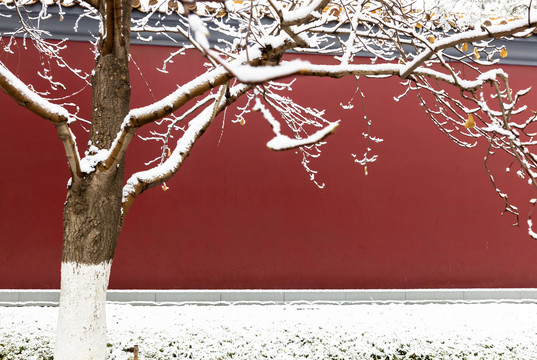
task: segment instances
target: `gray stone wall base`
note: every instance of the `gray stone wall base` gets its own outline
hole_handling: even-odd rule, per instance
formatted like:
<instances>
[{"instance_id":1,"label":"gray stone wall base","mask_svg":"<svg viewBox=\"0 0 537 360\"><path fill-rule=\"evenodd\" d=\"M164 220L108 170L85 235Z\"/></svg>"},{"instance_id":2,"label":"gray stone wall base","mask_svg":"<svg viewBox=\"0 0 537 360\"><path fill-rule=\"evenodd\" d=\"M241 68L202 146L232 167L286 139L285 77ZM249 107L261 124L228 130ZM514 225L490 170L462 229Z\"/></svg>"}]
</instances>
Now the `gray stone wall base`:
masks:
<instances>
[{"instance_id":1,"label":"gray stone wall base","mask_svg":"<svg viewBox=\"0 0 537 360\"><path fill-rule=\"evenodd\" d=\"M537 289L507 289L432 289L376 290L109 290L107 294L107 301L114 303L123 303L137 305L185 305L189 304L206 305L261 304L348 304L371 303L446 303L469 302L515 302L528 303L537 302ZM0 306L57 306L59 302L59 290L0 290Z\"/></svg>"}]
</instances>

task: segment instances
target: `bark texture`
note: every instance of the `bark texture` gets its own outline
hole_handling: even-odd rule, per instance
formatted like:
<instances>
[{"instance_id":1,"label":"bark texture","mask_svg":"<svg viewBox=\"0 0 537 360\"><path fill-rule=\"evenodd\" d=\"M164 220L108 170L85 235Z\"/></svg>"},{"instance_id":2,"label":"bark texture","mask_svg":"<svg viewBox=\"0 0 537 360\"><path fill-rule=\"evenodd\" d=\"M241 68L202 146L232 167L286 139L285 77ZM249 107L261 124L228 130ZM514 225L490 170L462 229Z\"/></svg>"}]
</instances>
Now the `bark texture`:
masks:
<instances>
[{"instance_id":1,"label":"bark texture","mask_svg":"<svg viewBox=\"0 0 537 360\"><path fill-rule=\"evenodd\" d=\"M113 257L122 224L121 202L124 177L124 159L121 159L118 166L105 170L98 170L90 174L83 174L79 179L74 179L68 191L67 199L64 209L64 236L62 261L84 264L99 264L105 261L110 261ZM119 130L122 121L129 109L130 88L128 80L128 58L126 54L119 57L112 53L100 57L97 61L94 75L92 79L93 91L93 112L89 151L90 153L98 149L109 147Z\"/></svg>"},{"instance_id":2,"label":"bark texture","mask_svg":"<svg viewBox=\"0 0 537 360\"><path fill-rule=\"evenodd\" d=\"M105 303L111 265L123 221L122 210L122 190L124 179L124 159L118 159L117 166L106 168L101 166L89 173L74 174L68 192L64 210L64 224L61 283L61 292L55 355L55 360L104 360L106 356L106 330ZM128 63L129 63L129 42L131 3L126 0L100 0L100 10L106 31L101 41L100 50L92 78L92 122L89 142L87 151L91 154L104 148L109 148L120 129L121 123L129 111L130 91Z\"/></svg>"},{"instance_id":3,"label":"bark texture","mask_svg":"<svg viewBox=\"0 0 537 360\"><path fill-rule=\"evenodd\" d=\"M116 169L111 169L105 173L99 173L82 178L78 184L69 189L66 203L64 209L64 233L62 263L72 262L80 264L99 264L103 262L112 260L122 224L121 203L123 175L123 165Z\"/></svg>"},{"instance_id":4,"label":"bark texture","mask_svg":"<svg viewBox=\"0 0 537 360\"><path fill-rule=\"evenodd\" d=\"M99 264L112 260L122 224L121 202L124 177L124 159L120 159L117 167L106 169L98 169L93 173L74 178L68 193L64 211L64 237L62 261L83 264ZM129 110L130 93L129 72L129 34L131 5L129 1L101 1L101 11L107 32L101 42L101 52L97 59L92 78L92 122L89 142L87 151L91 153L110 146L118 133L122 122Z\"/></svg>"}]
</instances>

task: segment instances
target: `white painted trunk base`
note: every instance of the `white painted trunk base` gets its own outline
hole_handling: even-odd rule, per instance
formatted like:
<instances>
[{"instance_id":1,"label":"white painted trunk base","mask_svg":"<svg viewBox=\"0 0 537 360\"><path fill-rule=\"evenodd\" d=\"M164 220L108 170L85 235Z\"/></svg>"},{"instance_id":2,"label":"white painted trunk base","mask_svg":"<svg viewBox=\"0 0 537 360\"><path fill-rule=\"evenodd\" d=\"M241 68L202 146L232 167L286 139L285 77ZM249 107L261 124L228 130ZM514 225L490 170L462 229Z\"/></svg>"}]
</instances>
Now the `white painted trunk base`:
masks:
<instances>
[{"instance_id":1,"label":"white painted trunk base","mask_svg":"<svg viewBox=\"0 0 537 360\"><path fill-rule=\"evenodd\" d=\"M105 310L107 289L110 275L111 261L95 265L79 264L70 262L61 264L61 291L56 344L54 360L105 360L107 351L106 342L106 314Z\"/></svg>"}]
</instances>

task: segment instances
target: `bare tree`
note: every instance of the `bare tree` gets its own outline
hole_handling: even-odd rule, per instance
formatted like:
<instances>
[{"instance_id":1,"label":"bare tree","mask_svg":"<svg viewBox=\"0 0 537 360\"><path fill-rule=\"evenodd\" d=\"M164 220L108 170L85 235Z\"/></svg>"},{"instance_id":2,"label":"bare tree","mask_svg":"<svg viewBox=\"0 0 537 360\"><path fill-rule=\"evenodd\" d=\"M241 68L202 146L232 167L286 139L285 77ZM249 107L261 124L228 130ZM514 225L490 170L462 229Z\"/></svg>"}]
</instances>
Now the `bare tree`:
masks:
<instances>
[{"instance_id":1,"label":"bare tree","mask_svg":"<svg viewBox=\"0 0 537 360\"><path fill-rule=\"evenodd\" d=\"M489 142L489 155L500 148L515 159L522 173L536 188L537 162L530 148L536 143L531 128L536 119L535 114L525 115L525 108L517 103L529 90L514 91L510 88L507 73L494 66L508 51L494 43L494 39L529 36L537 25L537 15L532 1L480 1L477 12L455 0L446 12L444 2L418 3L402 0L314 0L200 1L154 0L134 4L129 0L90 0L59 3L53 6L74 5L83 10L80 16L97 19L96 59L93 74L86 78L63 58L60 50L69 43L48 41L40 27L50 16L44 1L38 15L27 16L24 0L0 3L0 17L15 16L20 19L20 29L1 35L10 39L4 50L9 52L16 36L22 36L53 60L92 83L92 112L89 141L82 157L71 124L84 120L59 101L53 101L36 92L0 62L0 88L15 101L54 125L64 146L71 174L65 206L60 309L55 359L105 359L106 353L105 299L112 260L123 221L135 199L147 189L163 184L177 172L200 137L212 123L214 117L243 96L247 103L238 119L252 111L260 111L271 126L275 136L266 146L275 150L298 148L304 156L303 164L309 172L308 160L325 138L335 131L339 122L325 119L321 110L300 106L284 93L291 87L281 78L300 76L329 77L399 77L403 86L402 96L414 91L429 118L448 136L461 146L471 147L479 137ZM187 48L195 48L207 58L206 71L163 98L147 106L130 108L129 47L131 36L146 38L150 33L182 36L188 42L178 46L161 67L166 72L166 65ZM157 126L150 137L162 145L150 169L137 172L124 181L124 155L138 130L151 124ZM298 60L285 60L288 52L300 54L328 54L334 57L319 57L316 64ZM509 212L518 213L505 194L497 189ZM211 48L208 35L216 34L221 42ZM359 162L364 165L376 158L367 154ZM142 14L132 17L133 5ZM530 236L536 237L528 220ZM456 6L464 6L464 13L459 13ZM58 84L51 78L47 78L53 87ZM490 15L491 8L500 14Z\"/></svg>"}]
</instances>

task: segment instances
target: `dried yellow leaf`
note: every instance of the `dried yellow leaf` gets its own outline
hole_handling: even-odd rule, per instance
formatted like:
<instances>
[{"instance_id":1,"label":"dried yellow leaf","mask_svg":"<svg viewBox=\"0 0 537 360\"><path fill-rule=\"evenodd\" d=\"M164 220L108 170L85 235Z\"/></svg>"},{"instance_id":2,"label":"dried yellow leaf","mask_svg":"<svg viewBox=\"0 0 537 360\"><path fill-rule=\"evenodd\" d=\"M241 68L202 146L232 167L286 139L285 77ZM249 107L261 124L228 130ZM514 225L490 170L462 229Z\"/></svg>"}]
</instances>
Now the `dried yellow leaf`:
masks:
<instances>
[{"instance_id":1,"label":"dried yellow leaf","mask_svg":"<svg viewBox=\"0 0 537 360\"><path fill-rule=\"evenodd\" d=\"M162 186L162 190L165 191L167 191L168 188L167 188L166 184L163 184Z\"/></svg>"},{"instance_id":2,"label":"dried yellow leaf","mask_svg":"<svg viewBox=\"0 0 537 360\"><path fill-rule=\"evenodd\" d=\"M367 177L368 174L368 171L367 166L364 166L364 173Z\"/></svg>"},{"instance_id":3,"label":"dried yellow leaf","mask_svg":"<svg viewBox=\"0 0 537 360\"><path fill-rule=\"evenodd\" d=\"M467 43L463 43L461 47L462 51L467 51L468 49L468 45Z\"/></svg>"},{"instance_id":4,"label":"dried yellow leaf","mask_svg":"<svg viewBox=\"0 0 537 360\"><path fill-rule=\"evenodd\" d=\"M422 28L422 24L418 22L419 23L416 23L415 27L419 29Z\"/></svg>"},{"instance_id":5,"label":"dried yellow leaf","mask_svg":"<svg viewBox=\"0 0 537 360\"><path fill-rule=\"evenodd\" d=\"M171 156L171 152L169 148L168 150L167 155L169 158Z\"/></svg>"},{"instance_id":6,"label":"dried yellow leaf","mask_svg":"<svg viewBox=\"0 0 537 360\"><path fill-rule=\"evenodd\" d=\"M431 36L428 37L429 42L432 44L435 42L435 37L431 35Z\"/></svg>"},{"instance_id":7,"label":"dried yellow leaf","mask_svg":"<svg viewBox=\"0 0 537 360\"><path fill-rule=\"evenodd\" d=\"M476 60L479 60L480 56L479 52L478 52L477 48L474 48L474 56Z\"/></svg>"},{"instance_id":8,"label":"dried yellow leaf","mask_svg":"<svg viewBox=\"0 0 537 360\"><path fill-rule=\"evenodd\" d=\"M341 13L341 9L338 7L333 7L330 11L329 13L330 15L335 17L339 17L340 13Z\"/></svg>"},{"instance_id":9,"label":"dried yellow leaf","mask_svg":"<svg viewBox=\"0 0 537 360\"><path fill-rule=\"evenodd\" d=\"M500 53L500 56L503 58L507 57L508 53L506 49L507 48L503 48Z\"/></svg>"},{"instance_id":10,"label":"dried yellow leaf","mask_svg":"<svg viewBox=\"0 0 537 360\"><path fill-rule=\"evenodd\" d=\"M468 114L468 118L464 125L466 129L467 128L474 128L475 126L475 122L472 114Z\"/></svg>"},{"instance_id":11,"label":"dried yellow leaf","mask_svg":"<svg viewBox=\"0 0 537 360\"><path fill-rule=\"evenodd\" d=\"M240 119L240 123L241 125L245 125L245 121L244 118L241 117Z\"/></svg>"}]
</instances>

